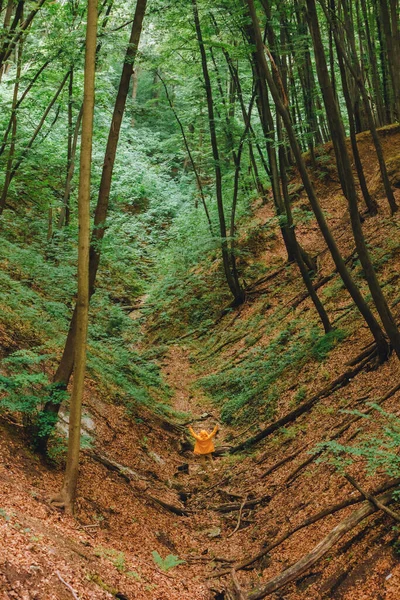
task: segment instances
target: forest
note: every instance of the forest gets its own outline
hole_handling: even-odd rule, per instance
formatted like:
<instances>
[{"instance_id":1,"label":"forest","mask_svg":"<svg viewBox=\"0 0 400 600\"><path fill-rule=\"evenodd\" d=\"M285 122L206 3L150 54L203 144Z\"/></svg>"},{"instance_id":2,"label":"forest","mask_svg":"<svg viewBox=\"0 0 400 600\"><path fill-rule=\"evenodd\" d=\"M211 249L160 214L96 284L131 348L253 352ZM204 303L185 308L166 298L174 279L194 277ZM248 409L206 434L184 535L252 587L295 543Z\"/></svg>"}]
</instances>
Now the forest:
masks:
<instances>
[{"instance_id":1,"label":"forest","mask_svg":"<svg viewBox=\"0 0 400 600\"><path fill-rule=\"evenodd\" d=\"M0 0L0 481L0 600L262 600L397 600L400 596L400 57L400 1L393 0Z\"/></svg>"}]
</instances>

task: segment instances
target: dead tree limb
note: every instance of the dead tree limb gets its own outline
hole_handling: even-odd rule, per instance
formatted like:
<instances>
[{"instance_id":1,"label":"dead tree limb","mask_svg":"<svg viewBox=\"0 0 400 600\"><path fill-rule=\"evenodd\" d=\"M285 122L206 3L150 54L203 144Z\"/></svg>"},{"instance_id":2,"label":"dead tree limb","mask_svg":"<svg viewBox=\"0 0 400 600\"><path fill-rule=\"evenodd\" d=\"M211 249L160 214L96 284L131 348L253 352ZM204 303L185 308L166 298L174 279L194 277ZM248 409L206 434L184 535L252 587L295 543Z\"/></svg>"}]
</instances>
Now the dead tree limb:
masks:
<instances>
[{"instance_id":1,"label":"dead tree limb","mask_svg":"<svg viewBox=\"0 0 400 600\"><path fill-rule=\"evenodd\" d=\"M365 498L367 500L375 506L379 510L381 510L397 522L400 522L400 515L396 512L386 506L380 501L371 494L364 490L355 480L350 474L344 474L346 480L362 494Z\"/></svg>"},{"instance_id":2,"label":"dead tree limb","mask_svg":"<svg viewBox=\"0 0 400 600\"><path fill-rule=\"evenodd\" d=\"M79 597L76 592L70 584L65 581L59 572L60 571L56 571L56 574L58 578L67 588L71 593L73 597L75 600L79 600Z\"/></svg>"},{"instance_id":3,"label":"dead tree limb","mask_svg":"<svg viewBox=\"0 0 400 600\"><path fill-rule=\"evenodd\" d=\"M250 509L256 507L257 505L264 504L268 503L271 499L271 495L266 495L262 497L257 499L247 500L243 505L237 502L229 503L208 507L212 510L219 512L226 513L231 512L242 509Z\"/></svg>"},{"instance_id":4,"label":"dead tree limb","mask_svg":"<svg viewBox=\"0 0 400 600\"><path fill-rule=\"evenodd\" d=\"M295 409L271 424L254 436L231 448L230 453L235 453L246 449L256 444L282 427L294 421L300 416L307 412L320 400L330 395L338 389L346 386L366 365L370 359L368 356L355 367L346 371L327 386L321 390L307 401L301 404Z\"/></svg>"},{"instance_id":5,"label":"dead tree limb","mask_svg":"<svg viewBox=\"0 0 400 600\"><path fill-rule=\"evenodd\" d=\"M271 474L276 470L285 464L298 456L306 447L307 446L302 446L301 448L285 457L275 463L260 475L260 478L264 478ZM257 464L258 464L263 461L258 461Z\"/></svg>"},{"instance_id":6,"label":"dead tree limb","mask_svg":"<svg viewBox=\"0 0 400 600\"><path fill-rule=\"evenodd\" d=\"M247 495L246 495L240 507L239 511L238 520L235 529L227 536L228 538L235 534L238 530L240 526L243 510L246 504L247 500Z\"/></svg>"},{"instance_id":7,"label":"dead tree limb","mask_svg":"<svg viewBox=\"0 0 400 600\"><path fill-rule=\"evenodd\" d=\"M147 481L144 477L142 477L131 469L122 465L103 455L91 452L89 456L106 467L110 471L115 472L129 484L138 480ZM168 503L153 496L146 491L148 490L139 489L135 491L140 494L141 497L179 516L189 516L189 512L181 507Z\"/></svg>"},{"instance_id":8,"label":"dead tree limb","mask_svg":"<svg viewBox=\"0 0 400 600\"><path fill-rule=\"evenodd\" d=\"M246 600L246 598L241 587L237 578L236 572L235 569L232 569L231 572L232 579L235 591L235 598L238 600Z\"/></svg>"},{"instance_id":9,"label":"dead tree limb","mask_svg":"<svg viewBox=\"0 0 400 600\"><path fill-rule=\"evenodd\" d=\"M235 565L235 570L240 570L246 568L260 559L280 545L297 532L315 523L328 516L330 516L348 507L359 503L363 501L365 496L361 495L346 499L334 505L330 505L321 511L304 520L299 524L288 530L274 541L266 545L256 554L250 557L244 559ZM377 488L372 494L374 496L381 494L400 485L400 478L386 482ZM218 577L224 575L229 574L230 570L223 570L214 574L213 577Z\"/></svg>"},{"instance_id":10,"label":"dead tree limb","mask_svg":"<svg viewBox=\"0 0 400 600\"><path fill-rule=\"evenodd\" d=\"M311 567L321 558L347 533L356 527L359 523L372 514L377 511L377 507L368 501L335 526L328 535L315 546L311 551L290 567L266 583L263 587L247 596L247 600L261 600L296 579ZM392 502L392 492L390 490L378 500L383 504Z\"/></svg>"},{"instance_id":11,"label":"dead tree limb","mask_svg":"<svg viewBox=\"0 0 400 600\"><path fill-rule=\"evenodd\" d=\"M372 406L361 413L353 416L343 424L336 431L328 440L324 442L332 441L338 438L349 429L351 425L365 417L373 411L374 407ZM322 450L310 456L297 466L286 478L285 483L287 485L295 480L300 472L322 454ZM400 390L400 382L392 388L382 397L376 400L375 404L381 405L398 391Z\"/></svg>"}]
</instances>

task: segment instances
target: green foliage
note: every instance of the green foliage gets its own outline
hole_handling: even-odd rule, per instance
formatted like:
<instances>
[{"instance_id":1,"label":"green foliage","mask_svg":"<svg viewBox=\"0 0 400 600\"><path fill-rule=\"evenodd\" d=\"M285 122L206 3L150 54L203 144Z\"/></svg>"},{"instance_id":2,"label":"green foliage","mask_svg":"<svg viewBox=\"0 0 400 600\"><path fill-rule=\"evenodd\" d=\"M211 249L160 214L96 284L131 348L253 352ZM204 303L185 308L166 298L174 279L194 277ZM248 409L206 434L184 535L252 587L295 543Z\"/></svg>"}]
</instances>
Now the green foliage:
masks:
<instances>
[{"instance_id":1,"label":"green foliage","mask_svg":"<svg viewBox=\"0 0 400 600\"><path fill-rule=\"evenodd\" d=\"M400 419L397 414L387 412L378 405L372 403L370 406L375 409L375 413L367 415L353 411L346 411L351 414L361 415L364 421L373 422L376 433L361 432L354 444L342 444L336 441L320 444L316 447L316 451L324 451L321 460L334 464L339 471L344 472L349 465L356 461L359 468L365 468L367 475L373 475L378 471L383 472L392 477L400 477L400 459L398 452L400 441Z\"/></svg>"},{"instance_id":2,"label":"green foliage","mask_svg":"<svg viewBox=\"0 0 400 600\"><path fill-rule=\"evenodd\" d=\"M115 550L116 549L105 548L100 546L96 548L95 547L94 552L95 556L105 558L111 562L117 569L119 571L125 573L126 571L126 560L124 552Z\"/></svg>"},{"instance_id":3,"label":"green foliage","mask_svg":"<svg viewBox=\"0 0 400 600\"><path fill-rule=\"evenodd\" d=\"M159 566L162 571L167 571L181 564L184 564L186 561L179 559L179 557L171 554L167 555L164 560L157 551L152 551L152 556L155 563Z\"/></svg>"},{"instance_id":4,"label":"green foliage","mask_svg":"<svg viewBox=\"0 0 400 600\"><path fill-rule=\"evenodd\" d=\"M281 331L271 340L267 346L253 346L240 363L229 366L201 379L200 383L222 409L221 414L223 420L227 423L248 420L257 416L261 407L264 418L272 418L281 393L279 382L283 377L287 378L291 372L296 373L310 360L323 361L340 340L344 339L346 333L340 330L336 330L326 335L322 334L320 329L303 322L292 320L290 327ZM251 323L246 323L246 327L252 327ZM273 324L268 326L273 330Z\"/></svg>"},{"instance_id":5,"label":"green foliage","mask_svg":"<svg viewBox=\"0 0 400 600\"><path fill-rule=\"evenodd\" d=\"M343 330L339 329L335 329L321 337L320 333L314 330L311 333L311 337L312 344L311 353L312 357L321 362L327 357L332 349L341 341L346 338L347 333Z\"/></svg>"}]
</instances>

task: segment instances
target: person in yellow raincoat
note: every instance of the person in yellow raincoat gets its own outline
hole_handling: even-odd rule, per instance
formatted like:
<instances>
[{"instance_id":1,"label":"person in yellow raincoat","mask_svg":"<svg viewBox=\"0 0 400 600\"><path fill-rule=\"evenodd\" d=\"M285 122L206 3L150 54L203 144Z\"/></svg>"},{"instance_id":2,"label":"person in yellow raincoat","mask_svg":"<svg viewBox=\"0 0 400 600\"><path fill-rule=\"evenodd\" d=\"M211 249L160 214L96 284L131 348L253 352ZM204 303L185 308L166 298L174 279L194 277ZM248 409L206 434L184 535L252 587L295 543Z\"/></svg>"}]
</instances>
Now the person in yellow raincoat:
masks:
<instances>
[{"instance_id":1,"label":"person in yellow raincoat","mask_svg":"<svg viewBox=\"0 0 400 600\"><path fill-rule=\"evenodd\" d=\"M212 452L214 452L215 448L213 440L218 431L218 425L216 425L212 432L208 434L206 430L201 430L199 434L196 434L192 427L188 427L191 434L196 440L194 448L194 454L200 456L203 466L206 466L207 457L212 463Z\"/></svg>"}]
</instances>

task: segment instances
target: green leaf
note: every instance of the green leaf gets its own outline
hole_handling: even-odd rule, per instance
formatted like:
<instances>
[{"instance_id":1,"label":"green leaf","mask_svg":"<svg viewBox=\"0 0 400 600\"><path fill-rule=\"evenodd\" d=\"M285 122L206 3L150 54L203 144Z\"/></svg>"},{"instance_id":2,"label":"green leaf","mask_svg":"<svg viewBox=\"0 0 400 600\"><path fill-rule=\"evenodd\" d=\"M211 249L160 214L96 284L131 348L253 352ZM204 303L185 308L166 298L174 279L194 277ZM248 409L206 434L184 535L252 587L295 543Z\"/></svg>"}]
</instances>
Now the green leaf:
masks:
<instances>
[{"instance_id":1,"label":"green leaf","mask_svg":"<svg viewBox=\"0 0 400 600\"><path fill-rule=\"evenodd\" d=\"M185 561L181 559L177 556L170 554L163 559L157 551L152 551L152 556L154 561L163 571L167 571L181 564L185 563Z\"/></svg>"}]
</instances>

